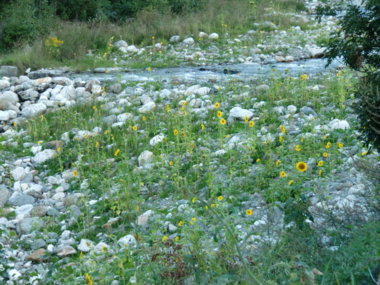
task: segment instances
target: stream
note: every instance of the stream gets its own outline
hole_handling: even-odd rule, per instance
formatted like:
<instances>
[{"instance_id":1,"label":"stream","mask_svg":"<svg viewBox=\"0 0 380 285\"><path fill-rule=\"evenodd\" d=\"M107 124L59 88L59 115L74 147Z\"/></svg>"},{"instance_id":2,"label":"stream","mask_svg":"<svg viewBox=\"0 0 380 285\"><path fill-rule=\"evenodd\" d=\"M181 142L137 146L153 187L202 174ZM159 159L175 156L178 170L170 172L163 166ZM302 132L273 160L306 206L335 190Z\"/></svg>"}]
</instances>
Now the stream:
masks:
<instances>
[{"instance_id":1,"label":"stream","mask_svg":"<svg viewBox=\"0 0 380 285\"><path fill-rule=\"evenodd\" d=\"M306 60L297 61L286 63L279 63L267 64L249 63L202 66L193 66L151 69L151 71L143 70L131 70L125 71L121 69L109 69L103 68L95 70L96 72L73 73L69 76L74 79L79 78L83 80L97 79L102 82L119 80L120 82L133 81L148 81L169 80L192 81L204 82L212 80L219 81L226 81L234 79L245 81L250 81L269 76L280 76L287 75L297 77L302 74L315 75L321 74L327 72L333 72L337 69L343 67L343 63L338 60L334 61L326 68L327 59L308 59Z\"/></svg>"}]
</instances>

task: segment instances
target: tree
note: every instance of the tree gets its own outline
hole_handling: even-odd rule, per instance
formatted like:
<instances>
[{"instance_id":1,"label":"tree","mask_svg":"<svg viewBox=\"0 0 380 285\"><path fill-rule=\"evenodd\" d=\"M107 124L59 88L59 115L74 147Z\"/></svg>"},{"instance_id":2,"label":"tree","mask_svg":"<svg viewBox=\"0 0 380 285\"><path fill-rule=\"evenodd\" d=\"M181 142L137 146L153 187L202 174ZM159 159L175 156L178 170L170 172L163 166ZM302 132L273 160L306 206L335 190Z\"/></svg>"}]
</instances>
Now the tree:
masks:
<instances>
[{"instance_id":1,"label":"tree","mask_svg":"<svg viewBox=\"0 0 380 285\"><path fill-rule=\"evenodd\" d=\"M331 35L327 48L327 55L329 63L335 58L342 57L345 63L352 68L361 72L362 76L355 93L358 103L354 106L357 113L361 127L363 138L367 144L371 144L380 150L380 0L358 0L346 4L347 1L339 1L332 5L325 4L319 7L319 15L336 15L338 18L339 29Z\"/></svg>"}]
</instances>

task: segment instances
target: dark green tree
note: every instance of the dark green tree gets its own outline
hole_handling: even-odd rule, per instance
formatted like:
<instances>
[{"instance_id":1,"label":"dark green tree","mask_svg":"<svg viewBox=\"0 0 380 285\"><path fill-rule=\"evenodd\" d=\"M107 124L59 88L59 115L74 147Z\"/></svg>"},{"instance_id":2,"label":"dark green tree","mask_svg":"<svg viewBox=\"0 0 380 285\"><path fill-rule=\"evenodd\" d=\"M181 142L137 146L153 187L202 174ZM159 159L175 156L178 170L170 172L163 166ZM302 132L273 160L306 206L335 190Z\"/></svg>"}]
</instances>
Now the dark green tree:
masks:
<instances>
[{"instance_id":1,"label":"dark green tree","mask_svg":"<svg viewBox=\"0 0 380 285\"><path fill-rule=\"evenodd\" d=\"M367 144L371 144L380 150L380 0L364 0L352 2L342 1L336 2L335 5L327 4L319 7L319 15L337 15L339 22L339 29L331 35L331 38L327 46L327 56L330 64L334 58L341 57L347 65L356 70L360 71L362 75L360 82L356 89L356 96L357 102L354 107L357 112L361 127L363 138Z\"/></svg>"}]
</instances>

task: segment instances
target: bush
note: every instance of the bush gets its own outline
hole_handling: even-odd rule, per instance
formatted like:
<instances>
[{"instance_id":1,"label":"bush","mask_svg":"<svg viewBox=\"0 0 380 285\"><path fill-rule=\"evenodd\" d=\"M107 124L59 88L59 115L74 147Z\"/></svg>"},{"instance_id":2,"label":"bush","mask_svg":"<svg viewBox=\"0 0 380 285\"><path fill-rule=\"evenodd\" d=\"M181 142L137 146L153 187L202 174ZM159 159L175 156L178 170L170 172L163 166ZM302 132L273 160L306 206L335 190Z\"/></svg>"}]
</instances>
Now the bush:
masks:
<instances>
[{"instance_id":1,"label":"bush","mask_svg":"<svg viewBox=\"0 0 380 285\"><path fill-rule=\"evenodd\" d=\"M376 148L380 149L380 65L380 1L376 0L364 0L359 4L353 4L343 5L343 1L337 6L326 5L319 8L320 14L337 15L339 19L340 29L332 34L331 39L328 43L327 48L327 55L330 63L335 57L342 57L349 66L364 73L356 92L357 104L355 107L359 115L359 119L363 136L367 144L372 143Z\"/></svg>"},{"instance_id":2,"label":"bush","mask_svg":"<svg viewBox=\"0 0 380 285\"><path fill-rule=\"evenodd\" d=\"M30 42L40 35L46 33L50 27L51 11L45 1L42 1L40 9L36 9L36 4L34 0L17 0L12 2L3 9L1 16L1 20L2 26L0 34L0 47L5 48L11 48L25 42Z\"/></svg>"}]
</instances>

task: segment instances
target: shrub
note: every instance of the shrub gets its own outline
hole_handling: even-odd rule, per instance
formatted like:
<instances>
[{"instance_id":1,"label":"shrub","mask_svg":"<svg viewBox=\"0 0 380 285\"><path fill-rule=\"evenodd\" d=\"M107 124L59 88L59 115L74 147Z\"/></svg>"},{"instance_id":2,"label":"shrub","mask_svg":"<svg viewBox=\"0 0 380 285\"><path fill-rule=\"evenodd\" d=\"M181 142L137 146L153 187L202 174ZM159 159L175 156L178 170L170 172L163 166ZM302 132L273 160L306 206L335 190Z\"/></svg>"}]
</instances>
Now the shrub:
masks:
<instances>
[{"instance_id":1,"label":"shrub","mask_svg":"<svg viewBox=\"0 0 380 285\"><path fill-rule=\"evenodd\" d=\"M5 48L10 48L25 42L30 42L38 36L47 32L50 26L51 14L51 10L45 1L38 1L41 5L39 9L36 9L36 4L34 0L17 0L4 7L1 16L2 28L0 34L0 47Z\"/></svg>"},{"instance_id":2,"label":"shrub","mask_svg":"<svg viewBox=\"0 0 380 285\"><path fill-rule=\"evenodd\" d=\"M343 0L337 6L325 5L319 8L320 15L326 14L338 16L340 28L332 34L331 38L327 45L327 55L330 63L335 57L342 57L345 62L352 68L360 71L365 74L357 87L356 96L358 102L355 107L358 113L363 137L368 145L371 143L376 147L380 149L380 78L380 2L377 0L363 0L353 4L343 5Z\"/></svg>"}]
</instances>

